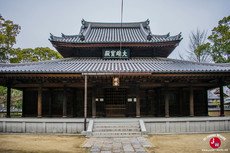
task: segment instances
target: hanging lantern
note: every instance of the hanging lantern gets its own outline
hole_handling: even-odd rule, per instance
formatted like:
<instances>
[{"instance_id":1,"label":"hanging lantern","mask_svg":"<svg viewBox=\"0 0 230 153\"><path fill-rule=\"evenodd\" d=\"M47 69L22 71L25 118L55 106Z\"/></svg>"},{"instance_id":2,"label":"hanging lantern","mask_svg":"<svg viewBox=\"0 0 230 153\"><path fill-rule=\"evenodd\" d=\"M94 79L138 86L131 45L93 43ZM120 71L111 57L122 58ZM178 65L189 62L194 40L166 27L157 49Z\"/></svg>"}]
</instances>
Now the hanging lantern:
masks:
<instances>
[{"instance_id":1,"label":"hanging lantern","mask_svg":"<svg viewBox=\"0 0 230 153\"><path fill-rule=\"evenodd\" d=\"M120 84L119 78L118 77L114 77L113 80L112 84L113 82L113 86L119 86Z\"/></svg>"}]
</instances>

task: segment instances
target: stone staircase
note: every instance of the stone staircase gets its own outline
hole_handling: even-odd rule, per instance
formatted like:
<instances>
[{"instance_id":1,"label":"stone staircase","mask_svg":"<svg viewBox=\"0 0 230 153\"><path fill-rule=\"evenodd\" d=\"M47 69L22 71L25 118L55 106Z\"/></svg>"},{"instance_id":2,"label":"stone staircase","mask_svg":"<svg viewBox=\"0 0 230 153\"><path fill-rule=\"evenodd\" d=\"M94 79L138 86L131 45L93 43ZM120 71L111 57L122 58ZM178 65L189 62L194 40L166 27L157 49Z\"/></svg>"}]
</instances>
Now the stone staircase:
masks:
<instances>
[{"instance_id":1,"label":"stone staircase","mask_svg":"<svg viewBox=\"0 0 230 153\"><path fill-rule=\"evenodd\" d=\"M105 122L95 122L93 123L92 134L93 137L129 137L137 137L141 136L141 132L140 125L139 121L117 121L109 122L103 121Z\"/></svg>"}]
</instances>

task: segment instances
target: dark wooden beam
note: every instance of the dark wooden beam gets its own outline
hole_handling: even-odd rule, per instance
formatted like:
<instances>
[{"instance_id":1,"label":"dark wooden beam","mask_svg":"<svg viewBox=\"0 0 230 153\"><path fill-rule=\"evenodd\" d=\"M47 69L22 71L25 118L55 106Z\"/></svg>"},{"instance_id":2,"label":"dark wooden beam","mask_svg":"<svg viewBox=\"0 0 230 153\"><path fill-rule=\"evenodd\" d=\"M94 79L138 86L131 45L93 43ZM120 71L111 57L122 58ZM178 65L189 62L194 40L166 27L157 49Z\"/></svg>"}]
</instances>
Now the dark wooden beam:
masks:
<instances>
[{"instance_id":1,"label":"dark wooden beam","mask_svg":"<svg viewBox=\"0 0 230 153\"><path fill-rule=\"evenodd\" d=\"M165 96L164 101L165 99L165 117L169 117L169 100L170 96L167 90L164 95Z\"/></svg>"},{"instance_id":2,"label":"dark wooden beam","mask_svg":"<svg viewBox=\"0 0 230 153\"><path fill-rule=\"evenodd\" d=\"M140 89L139 91L140 86L138 85L135 86L136 90L135 88L136 102L136 117L140 117Z\"/></svg>"},{"instance_id":3,"label":"dark wooden beam","mask_svg":"<svg viewBox=\"0 0 230 153\"><path fill-rule=\"evenodd\" d=\"M16 84L12 87L17 88L35 88L40 86L40 84L31 84L25 83L27 84ZM47 83L42 86L45 88L50 88L48 87L53 88L51 87L64 88L65 86L65 85L61 83ZM66 85L68 87L84 87L84 83L80 84L81 83L75 83Z\"/></svg>"},{"instance_id":4,"label":"dark wooden beam","mask_svg":"<svg viewBox=\"0 0 230 153\"><path fill-rule=\"evenodd\" d=\"M194 94L193 90L194 90L192 86L190 86L189 89L189 104L190 112L190 116L193 117L194 115Z\"/></svg>"},{"instance_id":5,"label":"dark wooden beam","mask_svg":"<svg viewBox=\"0 0 230 153\"><path fill-rule=\"evenodd\" d=\"M224 113L224 97L223 86L221 83L219 87L220 89L220 116L225 116Z\"/></svg>"},{"instance_id":6,"label":"dark wooden beam","mask_svg":"<svg viewBox=\"0 0 230 153\"><path fill-rule=\"evenodd\" d=\"M183 103L184 95L183 88L180 88L179 91L179 108L180 114L182 117L183 111Z\"/></svg>"},{"instance_id":7,"label":"dark wooden beam","mask_svg":"<svg viewBox=\"0 0 230 153\"><path fill-rule=\"evenodd\" d=\"M11 84L8 84L7 89L7 113L6 117L10 118L11 116L10 112L11 104Z\"/></svg>"},{"instance_id":8,"label":"dark wooden beam","mask_svg":"<svg viewBox=\"0 0 230 153\"><path fill-rule=\"evenodd\" d=\"M63 117L67 117L67 95L66 88L64 88L63 97Z\"/></svg>"},{"instance_id":9,"label":"dark wooden beam","mask_svg":"<svg viewBox=\"0 0 230 153\"><path fill-rule=\"evenodd\" d=\"M195 87L217 87L220 85L216 83L214 83L216 84L212 83L197 83L192 85ZM164 83L163 83L147 82L146 83L142 83L141 86L142 87L160 87L164 85ZM188 83L170 83L169 82L168 87L187 87L188 85Z\"/></svg>"},{"instance_id":10,"label":"dark wooden beam","mask_svg":"<svg viewBox=\"0 0 230 153\"><path fill-rule=\"evenodd\" d=\"M49 97L48 101L49 105L49 114L48 112L49 116L52 116L52 107L54 95L52 88L51 90L50 88L49 93Z\"/></svg>"},{"instance_id":11,"label":"dark wooden beam","mask_svg":"<svg viewBox=\"0 0 230 153\"><path fill-rule=\"evenodd\" d=\"M96 102L95 100L96 96L95 98L97 91L97 87L95 86L93 86L91 94L92 96L92 118L95 118L96 116Z\"/></svg>"},{"instance_id":12,"label":"dark wooden beam","mask_svg":"<svg viewBox=\"0 0 230 153\"><path fill-rule=\"evenodd\" d=\"M42 87L39 87L38 90L37 104L37 117L42 117Z\"/></svg>"},{"instance_id":13,"label":"dark wooden beam","mask_svg":"<svg viewBox=\"0 0 230 153\"><path fill-rule=\"evenodd\" d=\"M86 131L86 127L87 113L87 86L88 80L87 79L87 75L85 75L85 81L84 94L84 131Z\"/></svg>"}]
</instances>

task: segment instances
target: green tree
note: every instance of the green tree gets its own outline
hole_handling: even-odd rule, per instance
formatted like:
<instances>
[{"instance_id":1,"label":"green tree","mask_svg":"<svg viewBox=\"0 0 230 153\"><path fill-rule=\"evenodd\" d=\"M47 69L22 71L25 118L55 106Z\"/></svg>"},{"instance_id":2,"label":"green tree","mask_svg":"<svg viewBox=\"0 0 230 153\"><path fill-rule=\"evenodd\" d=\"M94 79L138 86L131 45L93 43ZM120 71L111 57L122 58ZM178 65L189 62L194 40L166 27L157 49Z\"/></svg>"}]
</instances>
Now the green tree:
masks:
<instances>
[{"instance_id":1,"label":"green tree","mask_svg":"<svg viewBox=\"0 0 230 153\"><path fill-rule=\"evenodd\" d=\"M57 52L47 47L38 47L34 49L30 48L22 49L17 48L12 50L11 55L10 62L13 63L22 63L35 62L48 60L59 59L63 57Z\"/></svg>"},{"instance_id":2,"label":"green tree","mask_svg":"<svg viewBox=\"0 0 230 153\"><path fill-rule=\"evenodd\" d=\"M16 37L19 33L21 28L19 25L13 23L13 21L7 20L5 20L0 14L0 62L7 63L19 63L36 62L40 61L58 59L63 57L57 52L47 47L38 47L34 49L29 48L23 49L17 48L13 48L13 46L16 42ZM14 89L12 91L12 106L17 108L21 108L22 106L22 92ZM6 87L1 87L0 85L0 104L2 103L6 103Z\"/></svg>"},{"instance_id":3,"label":"green tree","mask_svg":"<svg viewBox=\"0 0 230 153\"><path fill-rule=\"evenodd\" d=\"M225 17L218 22L218 26L213 28L212 33L208 38L208 39L210 42L211 43L207 43L207 48L210 48L210 55L211 55L214 62L219 63L229 63L230 61L230 16L226 16L228 17Z\"/></svg>"},{"instance_id":4,"label":"green tree","mask_svg":"<svg viewBox=\"0 0 230 153\"><path fill-rule=\"evenodd\" d=\"M37 47L39 48L31 49L33 48L19 49L21 48L11 49L11 50L9 59L10 63L22 63L35 62L49 60L58 59L63 57L57 52L47 47ZM12 91L12 106L14 106L16 108L21 109L22 107L22 92L14 89ZM6 103L6 88L4 87L0 87L0 103Z\"/></svg>"},{"instance_id":5,"label":"green tree","mask_svg":"<svg viewBox=\"0 0 230 153\"><path fill-rule=\"evenodd\" d=\"M21 28L18 24L14 24L13 21L9 20L5 20L0 14L0 62L8 62L10 57L10 53L13 46L16 42L16 37L19 33Z\"/></svg>"},{"instance_id":6,"label":"green tree","mask_svg":"<svg viewBox=\"0 0 230 153\"><path fill-rule=\"evenodd\" d=\"M3 103L7 102L6 101L6 96L5 96L7 92L6 88L2 86L0 86L0 104Z\"/></svg>"}]
</instances>

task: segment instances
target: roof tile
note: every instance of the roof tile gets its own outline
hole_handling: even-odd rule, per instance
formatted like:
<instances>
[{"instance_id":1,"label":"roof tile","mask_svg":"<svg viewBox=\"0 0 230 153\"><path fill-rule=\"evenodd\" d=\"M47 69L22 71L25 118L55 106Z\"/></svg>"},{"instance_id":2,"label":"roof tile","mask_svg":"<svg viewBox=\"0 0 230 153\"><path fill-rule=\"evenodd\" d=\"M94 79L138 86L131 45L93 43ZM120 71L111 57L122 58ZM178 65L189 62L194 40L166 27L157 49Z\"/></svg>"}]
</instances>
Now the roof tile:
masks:
<instances>
[{"instance_id":1,"label":"roof tile","mask_svg":"<svg viewBox=\"0 0 230 153\"><path fill-rule=\"evenodd\" d=\"M166 58L148 57L150 58L132 58L127 60L121 59L112 60L108 59L94 58L69 58L58 60L49 61L33 63L17 64L0 64L0 74L3 73L88 73L86 72L95 73L104 73L133 72L137 73L141 72L148 73L193 73L201 72L199 73L206 72L204 73L211 72L230 72L230 64L218 64L200 63L185 61Z\"/></svg>"},{"instance_id":2,"label":"roof tile","mask_svg":"<svg viewBox=\"0 0 230 153\"><path fill-rule=\"evenodd\" d=\"M50 41L53 42L59 42L78 43L116 43L122 41L120 42L129 43L140 43L138 42L147 43L163 42L172 41L179 41L182 39L180 34L173 36L169 36L169 34L163 35L155 35L151 34L151 31L148 25L150 21L146 20L145 22L140 22L126 23L120 24L122 23L105 23L91 22L83 21L83 26L81 27L79 35L64 35L63 33L61 37L53 36L51 33L51 37ZM84 36L84 40L82 39L81 41L80 37L81 37ZM148 36L151 36L149 40Z\"/></svg>"}]
</instances>

